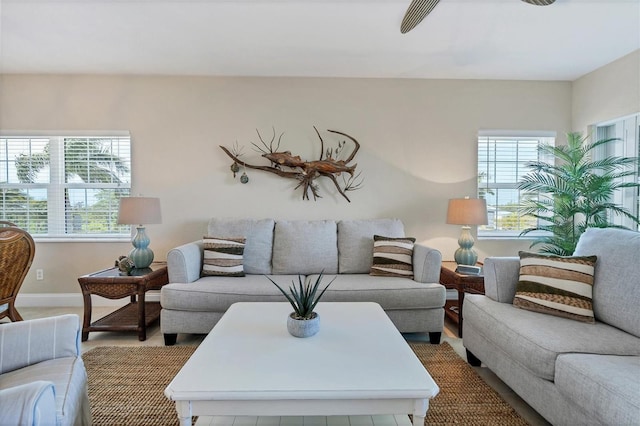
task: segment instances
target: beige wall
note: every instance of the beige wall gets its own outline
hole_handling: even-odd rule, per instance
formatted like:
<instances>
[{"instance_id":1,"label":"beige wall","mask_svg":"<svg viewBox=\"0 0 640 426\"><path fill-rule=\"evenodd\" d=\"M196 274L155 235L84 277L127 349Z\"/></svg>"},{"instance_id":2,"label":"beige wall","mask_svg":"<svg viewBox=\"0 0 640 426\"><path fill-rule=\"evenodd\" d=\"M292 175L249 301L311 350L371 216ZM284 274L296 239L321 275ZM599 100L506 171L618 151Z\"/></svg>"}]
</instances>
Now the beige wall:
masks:
<instances>
[{"instance_id":1,"label":"beige wall","mask_svg":"<svg viewBox=\"0 0 640 426\"><path fill-rule=\"evenodd\" d=\"M345 79L239 78L4 75L0 81L0 127L4 130L130 130L133 144L133 193L161 197L163 224L146 227L157 259L163 260L171 247L202 237L210 216L265 217L301 219L398 217L405 221L407 233L441 250L445 259L452 259L460 227L444 224L448 198L476 194L476 138L478 129L550 130L562 135L571 128L571 82ZM228 172L231 163L217 145L231 146L237 140L251 156L256 127L269 136L272 126L284 134L282 147L309 159L318 156L319 144L312 125L322 130L334 129L349 133L363 145L355 160L365 180L363 189L351 193L351 204L339 197L327 181L321 183L322 200L302 202L300 190L294 191L295 182L249 169L250 184L242 185ZM38 243L35 262L22 291L26 293L78 293L77 276L111 265L116 256L129 252L129 243ZM514 255L529 244L521 241L477 241L479 255ZM36 268L44 269L45 281L34 281Z\"/></svg>"},{"instance_id":2,"label":"beige wall","mask_svg":"<svg viewBox=\"0 0 640 426\"><path fill-rule=\"evenodd\" d=\"M625 56L574 81L572 85L572 109L573 113L572 124L574 130L586 133L590 125L605 121L623 117L640 112L640 49Z\"/></svg>"}]
</instances>

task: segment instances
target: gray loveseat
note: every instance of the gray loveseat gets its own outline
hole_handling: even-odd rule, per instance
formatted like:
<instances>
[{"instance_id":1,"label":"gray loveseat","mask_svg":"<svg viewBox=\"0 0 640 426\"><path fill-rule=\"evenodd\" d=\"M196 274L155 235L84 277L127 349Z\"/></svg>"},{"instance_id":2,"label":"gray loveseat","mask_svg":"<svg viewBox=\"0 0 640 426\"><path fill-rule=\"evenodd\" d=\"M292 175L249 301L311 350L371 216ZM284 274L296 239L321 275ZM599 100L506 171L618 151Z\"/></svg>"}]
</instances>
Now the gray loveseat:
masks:
<instances>
[{"instance_id":1,"label":"gray loveseat","mask_svg":"<svg viewBox=\"0 0 640 426\"><path fill-rule=\"evenodd\" d=\"M484 264L486 296L468 294L465 299L463 311L463 341L470 363L479 365L480 361L493 371L533 408L554 425L639 425L640 419L640 233L616 229L589 229L580 237L575 256L597 256L593 288L593 307L596 323L592 324L516 308L512 304L519 275L520 258L486 258Z\"/></svg>"},{"instance_id":2,"label":"gray loveseat","mask_svg":"<svg viewBox=\"0 0 640 426\"><path fill-rule=\"evenodd\" d=\"M80 321L78 315L63 315L54 317L9 323L0 325L0 425L91 425L91 414L88 396L86 371L80 353Z\"/></svg>"},{"instance_id":3,"label":"gray loveseat","mask_svg":"<svg viewBox=\"0 0 640 426\"><path fill-rule=\"evenodd\" d=\"M413 279L369 275L373 256L373 236L404 237L404 225L398 219L289 221L268 219L214 219L209 222L207 235L218 237L246 237L243 260L245 277L201 276L203 257L203 241L196 241L173 249L167 254L169 283L161 289L161 329L167 345L175 344L178 333L207 334L234 302L271 301L286 301L284 297L264 275L268 275L281 286L289 287L299 274L314 281L319 273L324 272L323 288L334 276L338 276L324 295L322 301L330 302L343 301L347 302L366 301L380 304L400 332L428 332L432 343L439 343L444 323L445 288L439 284L441 252L416 243L413 252Z\"/></svg>"}]
</instances>

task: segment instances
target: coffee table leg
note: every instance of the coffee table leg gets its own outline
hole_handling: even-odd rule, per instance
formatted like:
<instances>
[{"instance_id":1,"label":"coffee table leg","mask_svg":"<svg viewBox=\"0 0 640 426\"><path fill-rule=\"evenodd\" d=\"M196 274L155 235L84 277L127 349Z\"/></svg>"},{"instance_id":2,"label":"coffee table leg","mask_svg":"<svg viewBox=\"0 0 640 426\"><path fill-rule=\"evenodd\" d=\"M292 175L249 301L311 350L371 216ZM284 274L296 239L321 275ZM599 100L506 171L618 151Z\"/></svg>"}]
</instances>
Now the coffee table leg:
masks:
<instances>
[{"instance_id":1,"label":"coffee table leg","mask_svg":"<svg viewBox=\"0 0 640 426\"><path fill-rule=\"evenodd\" d=\"M413 421L413 426L423 426L425 421L426 413L428 409L428 399L422 400L416 400L414 404Z\"/></svg>"},{"instance_id":2,"label":"coffee table leg","mask_svg":"<svg viewBox=\"0 0 640 426\"><path fill-rule=\"evenodd\" d=\"M192 426L192 418L191 403L188 401L176 401L176 408L178 415L180 426Z\"/></svg>"}]
</instances>

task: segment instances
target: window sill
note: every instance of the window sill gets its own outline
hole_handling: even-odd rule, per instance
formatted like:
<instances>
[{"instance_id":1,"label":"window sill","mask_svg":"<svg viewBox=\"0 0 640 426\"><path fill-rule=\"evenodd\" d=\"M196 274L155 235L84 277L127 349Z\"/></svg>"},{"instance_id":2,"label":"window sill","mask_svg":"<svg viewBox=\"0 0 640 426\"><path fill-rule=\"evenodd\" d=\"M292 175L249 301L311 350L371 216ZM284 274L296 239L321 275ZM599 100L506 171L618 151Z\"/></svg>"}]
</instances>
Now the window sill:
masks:
<instances>
[{"instance_id":1,"label":"window sill","mask_svg":"<svg viewBox=\"0 0 640 426\"><path fill-rule=\"evenodd\" d=\"M520 236L517 234L513 235L513 234L509 235L509 234L502 235L498 234L494 234L492 235L487 235L477 236L476 240L480 241L481 240L512 240L533 241L543 236L544 235L535 235L529 234L524 236Z\"/></svg>"},{"instance_id":2,"label":"window sill","mask_svg":"<svg viewBox=\"0 0 640 426\"><path fill-rule=\"evenodd\" d=\"M131 237L102 237L104 238L96 237L76 237L72 238L68 237L34 237L34 241L38 243L131 243Z\"/></svg>"}]
</instances>

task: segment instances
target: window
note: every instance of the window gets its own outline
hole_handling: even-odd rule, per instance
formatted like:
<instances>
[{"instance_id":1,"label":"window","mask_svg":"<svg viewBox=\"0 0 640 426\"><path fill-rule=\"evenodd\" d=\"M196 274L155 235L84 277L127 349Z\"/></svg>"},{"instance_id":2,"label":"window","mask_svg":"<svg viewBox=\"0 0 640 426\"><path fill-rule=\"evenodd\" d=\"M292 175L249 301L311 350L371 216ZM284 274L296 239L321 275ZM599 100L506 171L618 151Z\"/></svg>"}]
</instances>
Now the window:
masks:
<instances>
[{"instance_id":1,"label":"window","mask_svg":"<svg viewBox=\"0 0 640 426\"><path fill-rule=\"evenodd\" d=\"M10 221L26 229L36 238L85 238L130 237L130 226L116 225L120 197L130 195L130 138L128 134L88 135L66 135L0 135L0 219Z\"/></svg>"},{"instance_id":2,"label":"window","mask_svg":"<svg viewBox=\"0 0 640 426\"><path fill-rule=\"evenodd\" d=\"M529 172L527 163L533 161L553 161L553 158L541 158L537 147L541 144L555 144L555 133L545 132L530 133L497 131L480 131L478 138L478 197L487 199L488 215L488 225L478 227L478 237L517 237L521 231L535 225L535 218L520 215L518 210L522 203L523 194L517 189L518 183L522 176Z\"/></svg>"},{"instance_id":3,"label":"window","mask_svg":"<svg viewBox=\"0 0 640 426\"><path fill-rule=\"evenodd\" d=\"M602 159L609 156L628 157L638 157L640 154L640 114L636 114L631 116L596 125L591 133L596 136L596 140L615 138L620 140L598 147L594 152L594 160ZM637 217L640 211L640 188L620 188L615 194L611 202L625 208ZM640 230L640 227L627 218L620 216L614 216L609 218L612 223L632 229ZM640 164L638 164L635 175L625 177L624 180L630 182L636 182L640 183Z\"/></svg>"}]
</instances>

